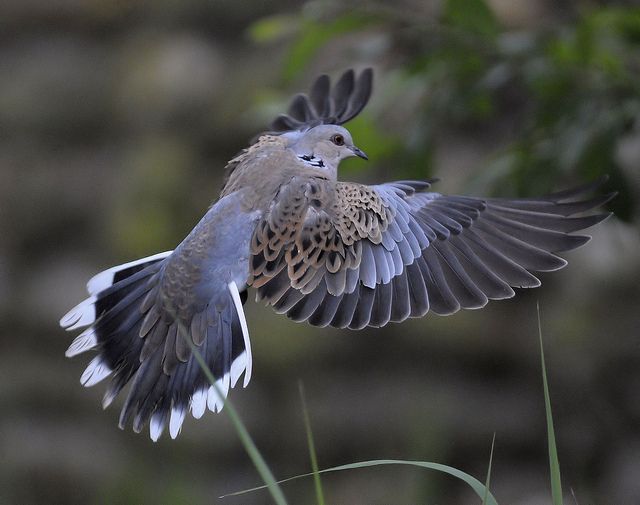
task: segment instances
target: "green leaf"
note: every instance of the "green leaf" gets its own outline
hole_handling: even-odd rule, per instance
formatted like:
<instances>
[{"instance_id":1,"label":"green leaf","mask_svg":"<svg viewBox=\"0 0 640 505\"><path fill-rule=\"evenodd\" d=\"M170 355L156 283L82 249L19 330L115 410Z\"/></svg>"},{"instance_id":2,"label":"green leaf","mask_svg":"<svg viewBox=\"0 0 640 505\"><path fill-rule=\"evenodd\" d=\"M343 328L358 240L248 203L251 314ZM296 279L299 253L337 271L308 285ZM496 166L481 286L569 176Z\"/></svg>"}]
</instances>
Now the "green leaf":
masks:
<instances>
[{"instance_id":1,"label":"green leaf","mask_svg":"<svg viewBox=\"0 0 640 505\"><path fill-rule=\"evenodd\" d=\"M267 43L276 41L294 33L299 29L299 17L290 15L276 15L263 18L255 22L249 27L248 32L251 39L257 43Z\"/></svg>"},{"instance_id":2,"label":"green leaf","mask_svg":"<svg viewBox=\"0 0 640 505\"><path fill-rule=\"evenodd\" d=\"M370 160L374 160L379 163L386 160L394 158L396 154L400 151L402 146L400 138L392 132L381 132L374 119L364 112L360 116L349 122L349 129L356 145L363 150L368 156ZM367 164L362 159L356 158L349 158L341 163L341 173L354 173L358 171L363 171L367 169Z\"/></svg>"},{"instance_id":3,"label":"green leaf","mask_svg":"<svg viewBox=\"0 0 640 505\"><path fill-rule=\"evenodd\" d=\"M437 471L451 475L461 480L470 486L477 495L481 498L485 497L486 488L480 481L460 470L449 466L431 462L400 460L372 460L338 466L318 471L324 473L364 468L387 465L407 465ZM219 498L224 498L230 496L237 496L263 489L267 486L256 487L222 496ZM277 484L288 482L313 475L313 473L307 473L278 481ZM487 492L486 505L498 505L497 501L491 493Z\"/></svg>"},{"instance_id":4,"label":"green leaf","mask_svg":"<svg viewBox=\"0 0 640 505\"><path fill-rule=\"evenodd\" d=\"M552 499L553 505L563 505L561 478L555 436L548 383L547 379L542 336L539 301L537 304L537 314L542 374L544 393L548 443L549 462L551 483Z\"/></svg>"},{"instance_id":5,"label":"green leaf","mask_svg":"<svg viewBox=\"0 0 640 505\"><path fill-rule=\"evenodd\" d=\"M309 20L303 23L300 30L301 35L291 49L284 70L284 75L285 79L289 80L304 69L319 49L333 38L340 35L356 31L368 26L373 22L373 18L367 16L352 14L348 14L331 21L327 20L320 21Z\"/></svg>"},{"instance_id":6,"label":"green leaf","mask_svg":"<svg viewBox=\"0 0 640 505\"><path fill-rule=\"evenodd\" d=\"M489 38L494 38L500 33L500 27L498 21L494 13L484 0L446 0L443 14L445 22L462 31L468 33L483 36Z\"/></svg>"}]
</instances>

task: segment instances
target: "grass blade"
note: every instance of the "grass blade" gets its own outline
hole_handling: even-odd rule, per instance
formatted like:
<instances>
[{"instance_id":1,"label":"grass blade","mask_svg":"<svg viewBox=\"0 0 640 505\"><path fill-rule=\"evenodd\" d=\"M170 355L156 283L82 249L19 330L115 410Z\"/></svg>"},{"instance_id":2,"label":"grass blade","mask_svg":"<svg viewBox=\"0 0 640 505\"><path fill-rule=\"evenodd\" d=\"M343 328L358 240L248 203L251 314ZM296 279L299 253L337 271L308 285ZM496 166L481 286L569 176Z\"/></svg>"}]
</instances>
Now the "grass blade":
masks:
<instances>
[{"instance_id":1,"label":"grass blade","mask_svg":"<svg viewBox=\"0 0 640 505\"><path fill-rule=\"evenodd\" d=\"M444 473L451 475L461 480L471 487L476 494L482 499L487 492L486 505L498 505L495 498L480 481L460 470L449 466L431 462L400 460L372 460L342 465L317 471L321 474L325 473L386 465L405 465L438 471ZM263 489L267 486L257 487L225 495L220 497L237 496ZM277 482L280 484L302 478L312 476L313 472L291 477Z\"/></svg>"},{"instance_id":2,"label":"grass blade","mask_svg":"<svg viewBox=\"0 0 640 505\"><path fill-rule=\"evenodd\" d=\"M264 487L268 489L274 501L278 505L288 505L284 495L267 464L252 439L249 433L232 403L222 393L216 383L216 379L199 351L192 341L186 328L180 323L178 318L174 318L178 323L179 334L184 338L190 347L193 354L210 384L214 387L219 397L223 399L225 410L229 417L244 447L260 476L265 483Z\"/></svg>"},{"instance_id":3,"label":"grass blade","mask_svg":"<svg viewBox=\"0 0 640 505\"><path fill-rule=\"evenodd\" d=\"M491 447L490 456L485 485L485 490L483 498L482 505L487 505L487 501L489 493L491 473L492 469L492 464L495 442L495 433L494 431Z\"/></svg>"},{"instance_id":4,"label":"grass blade","mask_svg":"<svg viewBox=\"0 0 640 505\"><path fill-rule=\"evenodd\" d=\"M318 465L317 458L311 425L305 398L303 382L299 380L299 390L301 399L303 415L311 465L313 474L317 505L325 505L325 503L320 474Z\"/></svg>"},{"instance_id":5,"label":"grass blade","mask_svg":"<svg viewBox=\"0 0 640 505\"><path fill-rule=\"evenodd\" d=\"M552 496L552 501L553 505L563 505L561 478L555 436L548 383L546 371L541 325L540 309L538 301L537 306L537 317L539 338L541 362L543 384L545 404L548 444L549 462Z\"/></svg>"}]
</instances>

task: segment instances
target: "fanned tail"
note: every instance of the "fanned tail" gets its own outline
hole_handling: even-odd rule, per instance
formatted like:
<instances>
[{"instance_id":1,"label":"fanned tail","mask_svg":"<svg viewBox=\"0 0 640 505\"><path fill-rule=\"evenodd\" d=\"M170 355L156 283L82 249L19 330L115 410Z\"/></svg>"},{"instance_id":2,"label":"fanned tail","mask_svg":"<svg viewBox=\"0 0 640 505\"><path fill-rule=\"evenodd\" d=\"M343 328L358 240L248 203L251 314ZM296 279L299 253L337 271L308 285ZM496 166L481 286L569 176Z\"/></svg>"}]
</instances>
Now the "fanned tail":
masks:
<instances>
[{"instance_id":1,"label":"fanned tail","mask_svg":"<svg viewBox=\"0 0 640 505\"><path fill-rule=\"evenodd\" d=\"M81 382L84 386L92 386L108 377L113 377L103 398L103 408L108 407L128 382L132 384L120 416L119 425L122 429L133 419L133 430L139 433L148 422L151 438L156 442L168 424L171 437L175 438L179 433L187 411L191 409L193 416L199 419L207 409L218 413L222 408L227 394L244 372L244 387L250 380L252 359L247 326L242 307L247 292L240 293L236 284L231 282L208 303L205 308L187 320L178 320L164 308L160 287L165 261L172 252L166 252L104 271L90 280L87 288L91 296L62 317L60 324L68 330L89 326L72 343L65 354L69 357L91 350L98 351L82 375ZM187 339L191 340L216 379L215 387L210 384L192 352Z\"/></svg>"}]
</instances>

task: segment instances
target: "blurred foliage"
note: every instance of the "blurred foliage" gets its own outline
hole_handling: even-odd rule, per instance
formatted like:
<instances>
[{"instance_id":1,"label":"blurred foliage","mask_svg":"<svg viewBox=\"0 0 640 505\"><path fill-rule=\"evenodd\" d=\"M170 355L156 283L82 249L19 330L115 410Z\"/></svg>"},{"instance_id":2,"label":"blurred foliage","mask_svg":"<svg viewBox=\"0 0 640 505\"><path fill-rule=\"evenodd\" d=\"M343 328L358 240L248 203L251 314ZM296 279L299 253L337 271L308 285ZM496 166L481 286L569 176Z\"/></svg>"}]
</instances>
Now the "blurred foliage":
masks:
<instances>
[{"instance_id":1,"label":"blurred foliage","mask_svg":"<svg viewBox=\"0 0 640 505\"><path fill-rule=\"evenodd\" d=\"M499 118L509 114L513 119L506 140L469 182L473 190L524 196L549 192L559 179L571 182L593 179L602 174L610 174L610 186L621 193L611 207L621 219L629 221L637 216L637 204L630 183L617 158L618 142L637 131L640 106L640 86L636 77L640 64L640 9L636 7L606 7L586 9L572 22L548 27L516 30L504 28L485 0L446 0L432 21L425 23L425 16L409 14L410 9L391 9L383 3L357 3L358 7L334 2L308 2L298 15L274 16L256 22L249 31L257 42L285 41L289 53L281 70L285 81L305 74L322 48L357 33L380 41L375 56L392 82L384 91L384 107L375 110L376 121L354 122L352 130L360 145L374 147L379 158L395 161L394 175L401 177L425 177L435 170L432 161L439 136L450 129L490 131ZM393 108L409 108L413 116L409 123L397 124ZM347 39L342 50L351 46Z\"/></svg>"}]
</instances>

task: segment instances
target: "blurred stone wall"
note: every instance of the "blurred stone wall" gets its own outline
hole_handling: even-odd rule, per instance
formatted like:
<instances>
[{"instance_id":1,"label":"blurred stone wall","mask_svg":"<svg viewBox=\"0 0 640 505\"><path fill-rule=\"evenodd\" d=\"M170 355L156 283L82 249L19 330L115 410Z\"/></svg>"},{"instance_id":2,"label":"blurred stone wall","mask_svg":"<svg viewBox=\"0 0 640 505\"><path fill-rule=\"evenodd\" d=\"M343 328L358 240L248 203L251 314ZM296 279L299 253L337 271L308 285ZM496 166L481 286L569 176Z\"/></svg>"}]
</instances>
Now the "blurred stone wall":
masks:
<instances>
[{"instance_id":1,"label":"blurred stone wall","mask_svg":"<svg viewBox=\"0 0 640 505\"><path fill-rule=\"evenodd\" d=\"M180 439L153 444L147 437L117 430L118 406L101 412L102 384L86 391L77 382L87 360L63 358L71 337L56 326L60 316L84 296L84 283L96 270L176 246L218 194L225 162L265 126L289 94L309 84L317 73L373 64L378 71L370 121L385 115L411 129L412 111L384 102L395 62L377 59L385 39L372 28L363 36L335 37L293 81L281 78L289 54L285 42L259 45L249 35L252 24L268 15L299 12L299 2L163 1L156 2L4 0L0 14L0 503L23 505L49 503L215 503L220 495L260 483L225 414L187 420ZM535 305L540 301L560 459L566 491L574 489L579 503L640 503L640 347L638 230L613 219L593 231L594 241L567 256L571 265L561 272L543 276L543 287L484 309L444 318L434 317L357 333L297 325L256 304L246 304L254 351L254 377L247 390L233 390L231 397L275 474L280 478L309 471L297 381L304 382L321 467L378 458L431 460L455 466L484 479L492 435L497 436L491 484L500 503L529 505L549 503L545 424L538 349ZM457 480L412 469L387 467L325 476L329 504L478 503ZM513 118L505 113L488 132L450 129L440 137L432 167L445 180L437 189L457 192L508 135ZM566 19L567 13L546 2L502 2L490 2L507 27L538 29ZM349 165L346 174L366 182L397 178L397 167L372 160L366 168ZM291 504L313 501L310 480L286 486ZM431 21L438 4L402 2L394 7ZM271 503L265 492L226 500L222 504ZM632 164L638 159L638 138L628 138L624 146Z\"/></svg>"}]
</instances>

